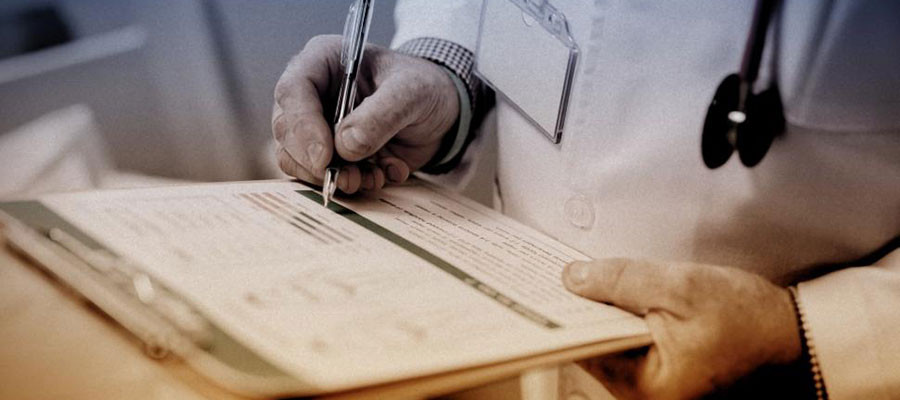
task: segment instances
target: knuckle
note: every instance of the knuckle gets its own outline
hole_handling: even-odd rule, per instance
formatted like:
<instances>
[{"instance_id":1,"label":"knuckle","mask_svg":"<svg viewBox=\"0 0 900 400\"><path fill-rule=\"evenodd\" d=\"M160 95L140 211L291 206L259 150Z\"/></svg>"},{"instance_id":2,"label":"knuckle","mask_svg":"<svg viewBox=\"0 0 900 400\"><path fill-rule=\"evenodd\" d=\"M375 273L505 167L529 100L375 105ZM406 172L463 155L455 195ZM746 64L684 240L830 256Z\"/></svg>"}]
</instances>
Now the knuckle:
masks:
<instances>
[{"instance_id":1,"label":"knuckle","mask_svg":"<svg viewBox=\"0 0 900 400\"><path fill-rule=\"evenodd\" d=\"M317 35L308 40L304 47L304 51L307 50L316 51L332 47L337 43L339 43L339 35Z\"/></svg>"},{"instance_id":2,"label":"knuckle","mask_svg":"<svg viewBox=\"0 0 900 400\"><path fill-rule=\"evenodd\" d=\"M305 44L303 48L292 60L289 65L292 66L299 66L311 62L322 62L333 58L339 56L341 47L341 37L337 35L319 35L312 38Z\"/></svg>"},{"instance_id":3,"label":"knuckle","mask_svg":"<svg viewBox=\"0 0 900 400\"><path fill-rule=\"evenodd\" d=\"M308 182L314 182L318 180L314 177L312 173L308 172L304 167L291 157L291 156L284 148L280 148L277 156L279 168L286 174Z\"/></svg>"},{"instance_id":4,"label":"knuckle","mask_svg":"<svg viewBox=\"0 0 900 400\"><path fill-rule=\"evenodd\" d=\"M695 299L698 293L710 291L708 277L704 270L693 265L681 265L671 265L667 266L668 270L666 274L673 281L671 286L673 289L668 291L668 302L687 308L693 308L697 305Z\"/></svg>"},{"instance_id":5,"label":"knuckle","mask_svg":"<svg viewBox=\"0 0 900 400\"><path fill-rule=\"evenodd\" d=\"M632 278L633 270L629 268L630 261L624 258L612 258L604 261L606 271L604 271L610 275L608 279L597 280L603 282L609 282L608 291L614 296L618 296L628 285L624 284L626 280Z\"/></svg>"},{"instance_id":6,"label":"knuckle","mask_svg":"<svg viewBox=\"0 0 900 400\"><path fill-rule=\"evenodd\" d=\"M314 130L314 125L308 116L304 114L294 114L294 122L292 128L292 132L299 138L303 138L308 136Z\"/></svg>"},{"instance_id":7,"label":"knuckle","mask_svg":"<svg viewBox=\"0 0 900 400\"><path fill-rule=\"evenodd\" d=\"M297 177L296 170L297 166L295 162L286 151L285 149L281 148L277 150L277 157L279 168L285 173L289 175Z\"/></svg>"},{"instance_id":8,"label":"knuckle","mask_svg":"<svg viewBox=\"0 0 900 400\"><path fill-rule=\"evenodd\" d=\"M705 280L706 275L703 270L692 266L686 266L682 265L677 267L679 271L673 275L680 277L678 286L683 293L692 293L698 290L702 290L708 282L706 278Z\"/></svg>"},{"instance_id":9,"label":"knuckle","mask_svg":"<svg viewBox=\"0 0 900 400\"><path fill-rule=\"evenodd\" d=\"M287 70L281 77L275 86L273 94L275 103L279 106L283 108L285 98L291 95L294 87L294 84L289 76Z\"/></svg>"},{"instance_id":10,"label":"knuckle","mask_svg":"<svg viewBox=\"0 0 900 400\"><path fill-rule=\"evenodd\" d=\"M275 120L279 118L283 115L284 111L283 110L278 104L274 104L272 108L272 113L271 115L272 119L273 124Z\"/></svg>"},{"instance_id":11,"label":"knuckle","mask_svg":"<svg viewBox=\"0 0 900 400\"><path fill-rule=\"evenodd\" d=\"M317 119L321 119L323 117L306 112L293 115L294 121L291 131L299 141L304 142L308 140L331 140L330 135L324 135L322 131L322 126Z\"/></svg>"},{"instance_id":12,"label":"knuckle","mask_svg":"<svg viewBox=\"0 0 900 400\"><path fill-rule=\"evenodd\" d=\"M303 51L317 49L323 47L325 42L325 38L321 35L316 35L308 40L304 46Z\"/></svg>"},{"instance_id":13,"label":"knuckle","mask_svg":"<svg viewBox=\"0 0 900 400\"><path fill-rule=\"evenodd\" d=\"M340 49L340 43L335 41L334 35L321 35L312 38L306 43L301 51L292 57L275 86L274 94L275 102L283 106L283 100L296 93L298 84L302 82L303 70L313 64L325 62Z\"/></svg>"},{"instance_id":14,"label":"knuckle","mask_svg":"<svg viewBox=\"0 0 900 400\"><path fill-rule=\"evenodd\" d=\"M272 130L273 136L276 141L280 143L282 142L286 133L285 128L285 124L283 114L279 114L274 117L272 123Z\"/></svg>"}]
</instances>

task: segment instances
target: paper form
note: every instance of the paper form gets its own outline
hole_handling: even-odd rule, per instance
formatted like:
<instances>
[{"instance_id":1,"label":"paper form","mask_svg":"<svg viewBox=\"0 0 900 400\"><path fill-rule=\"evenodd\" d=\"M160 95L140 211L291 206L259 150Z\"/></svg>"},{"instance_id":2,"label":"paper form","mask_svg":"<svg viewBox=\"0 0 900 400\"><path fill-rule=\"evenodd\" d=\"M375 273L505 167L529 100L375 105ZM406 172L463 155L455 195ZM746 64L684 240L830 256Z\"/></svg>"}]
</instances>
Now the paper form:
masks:
<instances>
[{"instance_id":1,"label":"paper form","mask_svg":"<svg viewBox=\"0 0 900 400\"><path fill-rule=\"evenodd\" d=\"M560 278L563 266L582 255L487 208L418 181L322 207L319 193L296 182L268 181L53 195L40 201L116 253L136 262L148 273L191 301L215 324L277 366L311 384L312 390L336 390L441 372L615 338L647 333L641 319L612 307L582 299L564 290Z\"/></svg>"}]
</instances>

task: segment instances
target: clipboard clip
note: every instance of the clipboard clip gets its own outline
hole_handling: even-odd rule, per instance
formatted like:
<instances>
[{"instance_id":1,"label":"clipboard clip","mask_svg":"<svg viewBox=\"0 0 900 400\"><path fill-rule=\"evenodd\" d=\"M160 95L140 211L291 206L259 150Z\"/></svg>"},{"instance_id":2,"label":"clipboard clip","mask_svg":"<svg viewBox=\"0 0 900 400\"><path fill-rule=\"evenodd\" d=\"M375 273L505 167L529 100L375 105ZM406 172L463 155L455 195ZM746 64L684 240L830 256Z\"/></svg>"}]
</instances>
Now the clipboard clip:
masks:
<instances>
[{"instance_id":1,"label":"clipboard clip","mask_svg":"<svg viewBox=\"0 0 900 400\"><path fill-rule=\"evenodd\" d=\"M144 352L153 359L165 358L179 343L172 334L177 332L177 336L189 340L191 344L202 349L208 348L211 343L209 324L203 316L185 301L181 299L159 282L155 282L147 273L143 272L128 260L104 250L93 250L62 229L52 228L46 232L47 238L61 247L95 271L101 274L121 292L131 297L165 321L167 325L148 331L134 332L127 324L122 325L144 341ZM90 298L103 312L110 312ZM81 291L83 295L91 294Z\"/></svg>"},{"instance_id":2,"label":"clipboard clip","mask_svg":"<svg viewBox=\"0 0 900 400\"><path fill-rule=\"evenodd\" d=\"M29 227L0 210L0 227L5 244L49 273L60 283L69 288L71 293L85 300L110 317L141 341L146 355L155 359L161 359L172 353L184 356L195 350L207 351L213 344L211 324L192 306L128 260L103 249L93 249L62 229Z\"/></svg>"},{"instance_id":3,"label":"clipboard clip","mask_svg":"<svg viewBox=\"0 0 900 400\"><path fill-rule=\"evenodd\" d=\"M108 250L94 246L65 229L45 224L46 220L25 222L12 215L21 217L27 213L11 214L0 207L0 246L6 246L48 274L71 294L88 303L138 339L145 355L153 359L163 359L173 354L201 374L228 389L252 396L268 396L284 395L304 387L305 383L285 373L221 330L187 300L145 271L137 264Z\"/></svg>"}]
</instances>

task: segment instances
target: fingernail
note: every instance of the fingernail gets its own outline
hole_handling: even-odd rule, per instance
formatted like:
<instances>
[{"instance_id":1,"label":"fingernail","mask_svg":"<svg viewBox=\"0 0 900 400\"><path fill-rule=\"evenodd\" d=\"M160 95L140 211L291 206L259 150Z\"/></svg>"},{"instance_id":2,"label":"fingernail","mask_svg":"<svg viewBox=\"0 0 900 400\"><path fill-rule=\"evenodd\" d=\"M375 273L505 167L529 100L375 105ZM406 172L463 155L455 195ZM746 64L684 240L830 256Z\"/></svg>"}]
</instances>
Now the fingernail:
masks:
<instances>
[{"instance_id":1,"label":"fingernail","mask_svg":"<svg viewBox=\"0 0 900 400\"><path fill-rule=\"evenodd\" d=\"M388 179L392 182L396 183L401 181L403 177L402 176L400 169L396 166L392 164L387 166L387 173Z\"/></svg>"},{"instance_id":2,"label":"fingernail","mask_svg":"<svg viewBox=\"0 0 900 400\"><path fill-rule=\"evenodd\" d=\"M568 266L566 275L569 282L573 285L580 286L587 282L590 272L589 268L586 264L579 262L575 262Z\"/></svg>"},{"instance_id":3,"label":"fingernail","mask_svg":"<svg viewBox=\"0 0 900 400\"><path fill-rule=\"evenodd\" d=\"M318 161L319 161L323 151L324 147L320 142L315 142L310 144L307 148L307 153L309 160L311 164L318 165Z\"/></svg>"},{"instance_id":4,"label":"fingernail","mask_svg":"<svg viewBox=\"0 0 900 400\"><path fill-rule=\"evenodd\" d=\"M363 154L368 153L370 147L366 140L365 135L360 131L356 129L350 129L344 132L343 136L345 147L350 151L357 154Z\"/></svg>"}]
</instances>

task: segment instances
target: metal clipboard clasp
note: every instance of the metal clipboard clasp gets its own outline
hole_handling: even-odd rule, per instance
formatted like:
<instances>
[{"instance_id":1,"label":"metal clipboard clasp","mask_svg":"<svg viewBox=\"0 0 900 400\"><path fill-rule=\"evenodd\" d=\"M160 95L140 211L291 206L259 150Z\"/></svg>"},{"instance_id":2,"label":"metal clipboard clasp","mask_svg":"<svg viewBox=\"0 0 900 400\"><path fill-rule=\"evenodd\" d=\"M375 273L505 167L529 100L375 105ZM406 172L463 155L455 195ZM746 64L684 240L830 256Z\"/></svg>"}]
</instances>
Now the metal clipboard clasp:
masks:
<instances>
[{"instance_id":1,"label":"metal clipboard clasp","mask_svg":"<svg viewBox=\"0 0 900 400\"><path fill-rule=\"evenodd\" d=\"M482 9L481 22L475 58L476 74L554 143L558 144L561 140L565 125L579 52L578 46L570 32L567 18L546 0L484 0Z\"/></svg>"},{"instance_id":2,"label":"metal clipboard clasp","mask_svg":"<svg viewBox=\"0 0 900 400\"><path fill-rule=\"evenodd\" d=\"M288 375L222 330L188 299L171 290L163 283L142 270L141 266L104 248L88 244L90 240L75 227L58 228L50 226L62 220L54 214L45 213L46 208L34 202L22 201L16 205L17 212L9 212L0 202L0 250L5 246L24 257L28 262L45 271L59 283L69 288L71 293L93 305L142 342L144 351L150 358L161 359L172 353L197 372L229 390L256 397L283 396L303 390L306 384L294 376Z\"/></svg>"}]
</instances>

